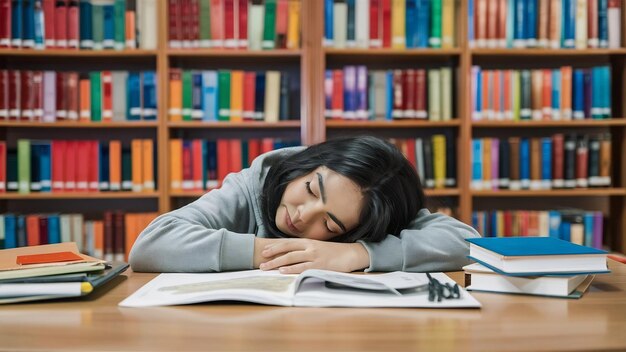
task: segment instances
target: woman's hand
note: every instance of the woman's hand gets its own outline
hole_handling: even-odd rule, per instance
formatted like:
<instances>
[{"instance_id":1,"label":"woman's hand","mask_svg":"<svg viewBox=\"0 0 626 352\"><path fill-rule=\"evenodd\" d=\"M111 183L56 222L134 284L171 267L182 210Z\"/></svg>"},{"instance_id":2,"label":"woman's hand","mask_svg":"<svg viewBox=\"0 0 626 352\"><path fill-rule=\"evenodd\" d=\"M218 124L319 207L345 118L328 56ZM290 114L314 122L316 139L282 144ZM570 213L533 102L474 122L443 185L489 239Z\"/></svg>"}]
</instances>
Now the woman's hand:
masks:
<instances>
[{"instance_id":1,"label":"woman's hand","mask_svg":"<svg viewBox=\"0 0 626 352\"><path fill-rule=\"evenodd\" d=\"M363 245L359 243L338 243L306 239L269 239L265 242L255 242L255 268L259 257L258 262L260 269L265 270L279 269L282 274L296 274L308 269L323 269L344 272L349 272L369 267L369 254ZM257 249L262 249L257 258Z\"/></svg>"}]
</instances>

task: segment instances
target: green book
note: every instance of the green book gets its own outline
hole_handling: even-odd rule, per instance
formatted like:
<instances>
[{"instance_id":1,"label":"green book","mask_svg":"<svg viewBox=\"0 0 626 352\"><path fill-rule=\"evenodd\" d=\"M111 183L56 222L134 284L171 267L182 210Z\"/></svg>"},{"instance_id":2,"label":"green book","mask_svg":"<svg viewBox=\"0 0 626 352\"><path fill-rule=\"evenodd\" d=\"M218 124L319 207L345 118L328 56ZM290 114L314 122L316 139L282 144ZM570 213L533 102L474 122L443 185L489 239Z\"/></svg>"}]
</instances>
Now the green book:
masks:
<instances>
[{"instance_id":1,"label":"green book","mask_svg":"<svg viewBox=\"0 0 626 352\"><path fill-rule=\"evenodd\" d=\"M275 49L276 25L276 0L267 0L265 6L265 18L263 34L262 47L264 49Z\"/></svg>"},{"instance_id":2,"label":"green book","mask_svg":"<svg viewBox=\"0 0 626 352\"><path fill-rule=\"evenodd\" d=\"M230 96L231 86L230 88L231 75L230 71L220 70L218 73L218 121L230 121Z\"/></svg>"},{"instance_id":3,"label":"green book","mask_svg":"<svg viewBox=\"0 0 626 352\"><path fill-rule=\"evenodd\" d=\"M122 149L122 155L121 159L122 163L121 167L122 187L122 191L128 191L132 190L132 157L130 149Z\"/></svg>"},{"instance_id":4,"label":"green book","mask_svg":"<svg viewBox=\"0 0 626 352\"><path fill-rule=\"evenodd\" d=\"M101 76L101 72L90 72L90 76L91 98L91 121L102 121L102 99Z\"/></svg>"},{"instance_id":5,"label":"green book","mask_svg":"<svg viewBox=\"0 0 626 352\"><path fill-rule=\"evenodd\" d=\"M31 177L31 149L30 140L24 139L19 139L17 144L18 164L18 192L22 194L26 194L30 193Z\"/></svg>"},{"instance_id":6,"label":"green book","mask_svg":"<svg viewBox=\"0 0 626 352\"><path fill-rule=\"evenodd\" d=\"M126 4L126 0L115 0L114 7L115 18L114 19L114 38L115 42L114 47L117 50L123 50L125 47L126 34L125 33L125 20Z\"/></svg>"},{"instance_id":7,"label":"green book","mask_svg":"<svg viewBox=\"0 0 626 352\"><path fill-rule=\"evenodd\" d=\"M431 121L442 121L441 110L441 73L439 69L429 69L428 72L428 119Z\"/></svg>"},{"instance_id":8,"label":"green book","mask_svg":"<svg viewBox=\"0 0 626 352\"><path fill-rule=\"evenodd\" d=\"M513 121L520 121L520 74L518 70L511 70L511 85L512 107L512 117Z\"/></svg>"},{"instance_id":9,"label":"green book","mask_svg":"<svg viewBox=\"0 0 626 352\"><path fill-rule=\"evenodd\" d=\"M182 72L182 113L183 121L192 121L192 72L187 70Z\"/></svg>"},{"instance_id":10,"label":"green book","mask_svg":"<svg viewBox=\"0 0 626 352\"><path fill-rule=\"evenodd\" d=\"M209 1L201 1L200 4L199 22L200 30L200 47L207 48L211 47L211 38L210 15L210 5Z\"/></svg>"},{"instance_id":11,"label":"green book","mask_svg":"<svg viewBox=\"0 0 626 352\"><path fill-rule=\"evenodd\" d=\"M430 47L435 48L441 48L442 30L442 0L432 0L431 5L431 28L429 40Z\"/></svg>"},{"instance_id":12,"label":"green book","mask_svg":"<svg viewBox=\"0 0 626 352\"><path fill-rule=\"evenodd\" d=\"M104 32L104 7L100 5L95 5L95 3L92 7L92 25L93 47L94 50L103 50Z\"/></svg>"}]
</instances>

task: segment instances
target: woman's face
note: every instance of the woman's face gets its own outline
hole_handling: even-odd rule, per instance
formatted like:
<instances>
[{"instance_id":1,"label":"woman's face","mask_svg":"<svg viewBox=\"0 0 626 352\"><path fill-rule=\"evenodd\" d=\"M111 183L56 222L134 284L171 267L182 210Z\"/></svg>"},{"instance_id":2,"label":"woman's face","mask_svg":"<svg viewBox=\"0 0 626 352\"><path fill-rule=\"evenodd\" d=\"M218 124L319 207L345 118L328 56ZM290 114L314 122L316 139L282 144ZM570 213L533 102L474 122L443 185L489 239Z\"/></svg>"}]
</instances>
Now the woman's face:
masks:
<instances>
[{"instance_id":1,"label":"woman's face","mask_svg":"<svg viewBox=\"0 0 626 352\"><path fill-rule=\"evenodd\" d=\"M288 184L282 197L275 219L278 229L285 234L295 237L319 240L329 240L355 228L358 224L359 217L363 204L363 198L360 188L350 179L322 166L310 173L294 180Z\"/></svg>"}]
</instances>

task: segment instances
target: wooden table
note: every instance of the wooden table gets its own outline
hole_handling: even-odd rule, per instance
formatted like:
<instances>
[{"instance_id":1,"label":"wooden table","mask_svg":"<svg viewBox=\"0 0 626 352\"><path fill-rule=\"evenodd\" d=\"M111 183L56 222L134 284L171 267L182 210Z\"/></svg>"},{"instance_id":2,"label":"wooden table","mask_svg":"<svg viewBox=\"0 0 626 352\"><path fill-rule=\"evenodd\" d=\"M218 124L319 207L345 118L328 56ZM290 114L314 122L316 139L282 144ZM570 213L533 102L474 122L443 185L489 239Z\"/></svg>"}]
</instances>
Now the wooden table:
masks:
<instances>
[{"instance_id":1,"label":"wooden table","mask_svg":"<svg viewBox=\"0 0 626 352\"><path fill-rule=\"evenodd\" d=\"M481 351L532 350L626 350L626 265L610 261L611 274L597 276L588 292L579 300L481 293L472 293L484 306L480 309L361 309L337 308L291 308L242 304L210 304L187 306L151 308L120 308L116 304L153 278L155 274L126 273L90 296L75 300L0 306L0 351L74 351L78 350L119 351L185 351L189 350L216 351L283 351L398 351L409 350L442 351L471 350ZM463 280L463 273L448 274L459 282Z\"/></svg>"}]
</instances>

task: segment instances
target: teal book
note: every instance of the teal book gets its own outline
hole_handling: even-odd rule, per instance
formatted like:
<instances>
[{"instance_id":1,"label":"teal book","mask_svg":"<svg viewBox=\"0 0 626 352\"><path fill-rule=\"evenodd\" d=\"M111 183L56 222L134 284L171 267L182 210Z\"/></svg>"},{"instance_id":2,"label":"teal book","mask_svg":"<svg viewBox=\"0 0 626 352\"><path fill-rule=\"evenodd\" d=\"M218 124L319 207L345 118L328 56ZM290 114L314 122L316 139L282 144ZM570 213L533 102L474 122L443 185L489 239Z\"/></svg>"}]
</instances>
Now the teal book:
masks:
<instances>
[{"instance_id":1,"label":"teal book","mask_svg":"<svg viewBox=\"0 0 626 352\"><path fill-rule=\"evenodd\" d=\"M92 26L93 50L103 50L104 32L104 6L92 4Z\"/></svg>"},{"instance_id":2,"label":"teal book","mask_svg":"<svg viewBox=\"0 0 626 352\"><path fill-rule=\"evenodd\" d=\"M218 73L218 121L230 121L230 103L231 95L230 93L231 89L230 85L231 77L230 71L219 70Z\"/></svg>"},{"instance_id":3,"label":"teal book","mask_svg":"<svg viewBox=\"0 0 626 352\"><path fill-rule=\"evenodd\" d=\"M117 50L123 50L125 47L126 34L125 31L126 4L126 0L115 0L114 7L114 48Z\"/></svg>"},{"instance_id":4,"label":"teal book","mask_svg":"<svg viewBox=\"0 0 626 352\"><path fill-rule=\"evenodd\" d=\"M90 73L91 101L91 120L98 122L102 120L102 99L101 76L101 72L92 72Z\"/></svg>"},{"instance_id":5,"label":"teal book","mask_svg":"<svg viewBox=\"0 0 626 352\"><path fill-rule=\"evenodd\" d=\"M495 238L472 238L466 239L470 244L469 258L498 273L513 276L562 275L571 275L609 273L606 262L607 251L578 245L564 240L551 237L497 237Z\"/></svg>"}]
</instances>

